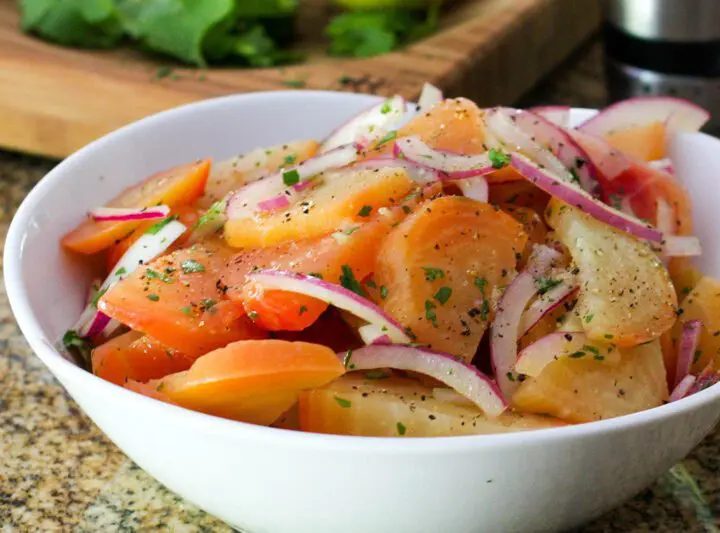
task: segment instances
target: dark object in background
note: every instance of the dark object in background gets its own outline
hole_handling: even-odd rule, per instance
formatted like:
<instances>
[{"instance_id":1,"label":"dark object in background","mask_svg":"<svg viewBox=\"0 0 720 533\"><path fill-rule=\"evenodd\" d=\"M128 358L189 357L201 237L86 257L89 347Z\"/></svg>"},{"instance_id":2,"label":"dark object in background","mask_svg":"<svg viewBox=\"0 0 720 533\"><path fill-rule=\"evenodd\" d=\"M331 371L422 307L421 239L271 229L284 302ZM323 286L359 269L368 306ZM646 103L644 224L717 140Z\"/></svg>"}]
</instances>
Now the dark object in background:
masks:
<instances>
[{"instance_id":1,"label":"dark object in background","mask_svg":"<svg viewBox=\"0 0 720 533\"><path fill-rule=\"evenodd\" d=\"M720 0L605 0L605 30L606 64L610 96L613 101L634 96L653 95L675 96L688 99L713 112L720 109ZM719 124L715 122L712 126L716 130Z\"/></svg>"}]
</instances>

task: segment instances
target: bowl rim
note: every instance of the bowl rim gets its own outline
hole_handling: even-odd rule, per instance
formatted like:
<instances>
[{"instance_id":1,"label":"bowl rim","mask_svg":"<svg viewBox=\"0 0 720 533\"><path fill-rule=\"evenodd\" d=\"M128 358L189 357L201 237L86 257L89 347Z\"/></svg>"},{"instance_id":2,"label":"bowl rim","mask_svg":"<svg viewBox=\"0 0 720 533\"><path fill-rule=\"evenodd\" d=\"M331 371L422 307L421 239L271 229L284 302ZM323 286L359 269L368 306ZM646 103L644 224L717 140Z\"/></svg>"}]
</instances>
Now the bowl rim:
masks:
<instances>
[{"instance_id":1,"label":"bowl rim","mask_svg":"<svg viewBox=\"0 0 720 533\"><path fill-rule=\"evenodd\" d=\"M186 113L197 113L210 108L258 103L262 100L280 98L312 98L343 97L373 101L382 98L378 96L333 91L285 90L223 96L190 103L154 114L122 127L94 141L63 160L42 178L24 199L12 220L7 233L4 254L4 280L10 306L19 327L31 348L56 377L60 374L117 401L135 403L136 407L187 424L191 423L201 430L231 438L248 438L277 443L279 438L289 445L310 448L319 447L377 453L446 453L500 446L509 447L543 445L570 438L590 438L596 435L630 430L657 423L686 414L720 400L720 383L681 400L620 417L580 424L507 433L418 438L392 438L320 434L274 428L225 419L190 410L149 398L104 380L70 362L43 336L41 327L30 305L21 270L21 259L28 225L31 217L50 190L72 174L66 170L80 164L88 152L103 149L121 136L130 135L136 129ZM572 107L577 112L589 112L594 110ZM717 139L697 133L719 143Z\"/></svg>"}]
</instances>

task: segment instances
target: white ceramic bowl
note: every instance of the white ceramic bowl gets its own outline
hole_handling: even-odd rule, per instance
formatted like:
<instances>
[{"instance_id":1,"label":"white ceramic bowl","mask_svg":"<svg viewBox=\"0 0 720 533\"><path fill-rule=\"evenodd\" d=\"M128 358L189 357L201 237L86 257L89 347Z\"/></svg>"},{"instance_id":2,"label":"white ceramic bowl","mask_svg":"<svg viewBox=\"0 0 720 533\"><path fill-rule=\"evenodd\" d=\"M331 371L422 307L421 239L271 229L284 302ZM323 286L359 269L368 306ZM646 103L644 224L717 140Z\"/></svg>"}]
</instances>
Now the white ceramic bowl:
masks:
<instances>
[{"instance_id":1,"label":"white ceramic bowl","mask_svg":"<svg viewBox=\"0 0 720 533\"><path fill-rule=\"evenodd\" d=\"M87 209L105 203L123 188L156 171L197 158L225 158L251 148L299 138L321 138L337 124L375 101L375 97L327 92L276 92L226 97L178 108L132 124L85 147L52 170L24 201L11 226L4 253L5 281L15 316L30 345L90 417L130 457L169 488L232 525L254 533L456 533L557 531L591 519L641 490L689 452L714 427L720 415L720 385L676 403L621 418L589 424L514 434L425 439L388 439L329 436L285 431L223 420L154 401L104 381L72 365L52 345L75 320L82 307L89 277L81 262L60 251L59 238L84 217ZM680 137L673 145L679 175L685 176L695 202L695 221L706 251L701 262L706 272L720 276L720 249L716 219L720 196L720 141L699 134ZM575 110L576 121L592 112Z\"/></svg>"}]
</instances>

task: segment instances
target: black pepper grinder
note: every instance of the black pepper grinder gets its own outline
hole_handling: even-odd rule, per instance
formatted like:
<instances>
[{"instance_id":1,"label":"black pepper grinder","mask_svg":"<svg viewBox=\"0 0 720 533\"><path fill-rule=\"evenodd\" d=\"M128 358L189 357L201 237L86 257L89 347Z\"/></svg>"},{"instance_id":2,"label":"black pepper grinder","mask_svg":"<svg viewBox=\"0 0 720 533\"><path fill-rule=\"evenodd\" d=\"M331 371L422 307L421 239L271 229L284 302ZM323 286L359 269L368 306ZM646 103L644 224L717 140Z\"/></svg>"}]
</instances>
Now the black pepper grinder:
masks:
<instances>
[{"instance_id":1,"label":"black pepper grinder","mask_svg":"<svg viewBox=\"0 0 720 533\"><path fill-rule=\"evenodd\" d=\"M713 131L718 132L720 121L720 0L604 0L606 17L604 30L608 84L611 100L618 100L636 96L655 95L676 96L690 100L709 110L715 119L710 126Z\"/></svg>"}]
</instances>

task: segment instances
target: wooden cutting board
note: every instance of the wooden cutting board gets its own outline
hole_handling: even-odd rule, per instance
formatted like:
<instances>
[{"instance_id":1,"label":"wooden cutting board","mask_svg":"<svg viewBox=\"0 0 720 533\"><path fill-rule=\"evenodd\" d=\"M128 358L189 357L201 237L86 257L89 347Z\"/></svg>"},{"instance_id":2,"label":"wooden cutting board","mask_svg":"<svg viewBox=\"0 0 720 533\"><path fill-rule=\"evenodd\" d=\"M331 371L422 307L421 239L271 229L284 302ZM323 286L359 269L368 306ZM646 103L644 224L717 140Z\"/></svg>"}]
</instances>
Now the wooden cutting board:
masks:
<instances>
[{"instance_id":1,"label":"wooden cutting board","mask_svg":"<svg viewBox=\"0 0 720 533\"><path fill-rule=\"evenodd\" d=\"M130 50L98 51L73 50L52 45L20 33L15 0L0 0L0 143L2 147L54 157L64 157L98 137L144 116L192 101L232 93L285 89L298 84L306 88L366 92L388 95L397 93L411 99L416 98L424 80L441 87L449 96L462 95L475 99L481 105L508 104L518 98L596 30L600 21L599 0L469 0L453 4L443 19L439 32L400 51L364 60L333 59L315 52L307 62L293 67L265 69L215 69L201 70L174 68L171 75L157 76L169 65ZM302 0L301 4L314 6L300 14L301 27L306 35L319 35L315 28L326 15L328 6L319 0Z\"/></svg>"}]
</instances>

